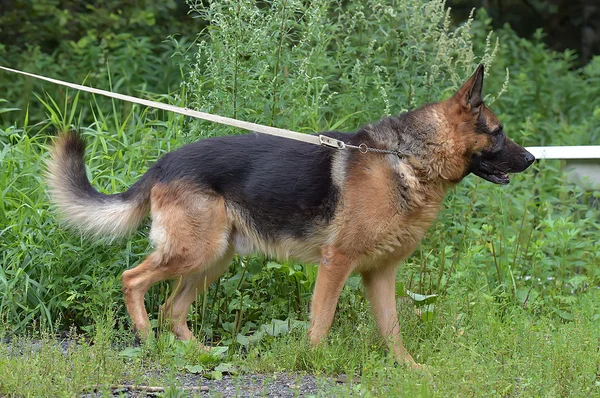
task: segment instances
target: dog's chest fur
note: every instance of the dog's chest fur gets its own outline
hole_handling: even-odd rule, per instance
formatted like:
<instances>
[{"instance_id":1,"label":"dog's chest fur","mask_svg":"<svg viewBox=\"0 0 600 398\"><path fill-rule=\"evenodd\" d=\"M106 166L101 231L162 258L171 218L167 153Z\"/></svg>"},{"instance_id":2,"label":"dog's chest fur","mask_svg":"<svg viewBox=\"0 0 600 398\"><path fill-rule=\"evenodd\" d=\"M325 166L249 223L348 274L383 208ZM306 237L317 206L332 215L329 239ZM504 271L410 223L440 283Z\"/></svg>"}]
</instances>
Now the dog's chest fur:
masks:
<instances>
[{"instance_id":1,"label":"dog's chest fur","mask_svg":"<svg viewBox=\"0 0 600 398\"><path fill-rule=\"evenodd\" d=\"M446 188L442 183L421 180L409 162L393 155L365 156L354 164L349 164L340 203L340 207L335 223L336 245L357 259L356 271L363 271L374 266L400 262L413 252L437 216Z\"/></svg>"}]
</instances>

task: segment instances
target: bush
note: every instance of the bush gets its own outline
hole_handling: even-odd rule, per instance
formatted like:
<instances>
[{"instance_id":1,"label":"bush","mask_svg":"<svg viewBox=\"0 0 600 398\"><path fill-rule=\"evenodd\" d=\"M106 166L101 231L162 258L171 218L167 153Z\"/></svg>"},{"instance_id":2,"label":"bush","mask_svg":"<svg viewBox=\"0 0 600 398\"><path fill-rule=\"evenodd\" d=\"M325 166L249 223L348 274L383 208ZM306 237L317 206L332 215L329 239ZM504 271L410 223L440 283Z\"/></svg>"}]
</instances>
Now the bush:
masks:
<instances>
[{"instance_id":1,"label":"bush","mask_svg":"<svg viewBox=\"0 0 600 398\"><path fill-rule=\"evenodd\" d=\"M472 73L480 61L489 67L494 57L495 45L489 41L476 57L470 34L471 20L459 28L452 28L443 1L423 2L419 0L408 0L392 5L386 1L311 3L275 0L261 5L249 0L236 2L211 1L205 8L203 1L192 4L192 9L211 23L204 34L200 35L194 64L186 80L188 103L202 110L261 123L312 132L333 128L353 130L359 125L448 96L461 84L464 77ZM198 135L228 134L234 131L199 122Z\"/></svg>"},{"instance_id":2,"label":"bush","mask_svg":"<svg viewBox=\"0 0 600 398\"><path fill-rule=\"evenodd\" d=\"M543 32L538 30L532 42L519 37L508 25L497 33L502 45L491 73L499 73L508 68L511 76L509 95L502 96L496 105L504 117L504 124L511 127L506 131L522 131L525 144L532 145L591 145L600 143L600 105L597 100L600 96L600 56L595 57L589 64L576 70L576 54L568 50L561 53L549 50L542 42ZM479 12L482 20L486 18L484 10Z\"/></svg>"},{"instance_id":3,"label":"bush","mask_svg":"<svg viewBox=\"0 0 600 398\"><path fill-rule=\"evenodd\" d=\"M496 33L506 44L497 48L484 13L457 28L452 28L442 1L403 0L392 6L384 0L333 3L290 1L254 2L253 1L194 3L191 8L211 23L199 36L195 53L188 53L192 63L179 95L195 108L225 116L309 132L333 129L352 130L371 121L449 96L481 61L489 70L485 87L509 134L519 142L534 143L585 143L585 139L597 139L599 112L591 98L597 93L598 59L582 70L571 70L570 55L548 52L542 45L518 39L508 28ZM107 192L122 191L140 176L158 156L196 138L241 132L199 121L184 121L181 117L125 104L120 114L114 101L78 108L79 97L70 92L60 106L43 96L49 120L35 126L15 124L0 130L1 204L0 314L8 328L19 332L35 324L61 328L73 324L85 329L106 312L115 313L120 321L125 321L119 278L121 271L138 263L150 251L144 227L128 241L108 247L59 228L47 199L42 178L47 139L55 129L91 119L82 130L88 141L87 163L95 186ZM536 313L545 312L567 320L574 317L570 305L600 283L598 245L599 211L586 205L594 195L563 183L557 162L543 162L515 178L509 187L497 187L470 176L448 196L439 220L399 274L404 286L415 292L463 295L467 303L475 294ZM260 257L237 258L227 276L200 299L191 316L194 325L209 337L232 340L275 318L306 318L306 307L314 279L315 267L290 262L276 263ZM353 276L343 294L341 309L349 320L364 308L359 281ZM169 74L155 71L154 48L148 44L139 51L148 55L131 78L146 82ZM150 290L147 302L150 313L155 315L169 288L164 283ZM124 42L107 52L126 63L129 56ZM511 73L508 95L504 95L507 65ZM95 48L84 46L79 56L83 58ZM117 83L132 90L129 79L122 79ZM11 90L2 92L9 98L19 97ZM106 108L115 110L107 117Z\"/></svg>"},{"instance_id":4,"label":"bush","mask_svg":"<svg viewBox=\"0 0 600 398\"><path fill-rule=\"evenodd\" d=\"M78 83L84 82L98 88L109 89L132 95L139 95L144 92L157 93L168 93L178 89L181 78L180 59L173 56L174 52L189 45L187 37L191 37L201 27L201 22L188 17L183 2L172 0L156 2L146 0L133 2L106 0L93 2L45 0L28 1L11 0L5 3L6 10L0 13L0 65ZM40 86L61 103L65 95L64 88L20 76L14 76L2 71L0 82L1 98L8 98L21 112L11 114L11 120L0 114L0 123L24 119L26 111L33 124L45 119L44 109L36 98ZM102 105L105 112L111 112L110 102L100 97L96 100ZM93 117L85 112L81 123L92 123ZM182 36L178 41L166 41L168 36ZM122 115L126 115L130 108L126 107Z\"/></svg>"}]
</instances>

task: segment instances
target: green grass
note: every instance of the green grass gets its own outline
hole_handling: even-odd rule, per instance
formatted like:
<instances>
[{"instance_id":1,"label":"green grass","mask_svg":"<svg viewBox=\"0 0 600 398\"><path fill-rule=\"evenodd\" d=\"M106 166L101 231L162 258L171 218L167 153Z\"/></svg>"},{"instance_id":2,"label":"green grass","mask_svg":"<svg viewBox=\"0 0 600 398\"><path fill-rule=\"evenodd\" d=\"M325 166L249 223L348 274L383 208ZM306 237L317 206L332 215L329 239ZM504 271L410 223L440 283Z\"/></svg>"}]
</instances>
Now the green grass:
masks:
<instances>
[{"instance_id":1,"label":"green grass","mask_svg":"<svg viewBox=\"0 0 600 398\"><path fill-rule=\"evenodd\" d=\"M139 376L148 371L171 375L193 369L213 373L217 363L232 363L242 372L305 372L323 377L346 373L357 380L353 385L338 385L339 392L376 396L599 396L600 269L598 192L585 191L565 181L559 161L543 161L513 178L510 186L498 187L470 175L447 197L439 218L417 250L398 271L397 284L405 344L418 361L428 365L427 376L394 365L376 334L358 276L351 277L342 294L332 335L324 349L310 350L305 337L307 310L316 274L314 265L249 256L236 258L227 273L196 302L187 321L203 341L228 349L225 357L209 358L192 345L175 342L167 332L138 350L131 350L130 322L123 305L120 274L140 263L150 250L147 223L129 239L111 243L88 240L61 226L47 197L43 173L49 145L57 130L77 127L87 140L86 162L93 185L107 194L126 190L160 155L200 138L241 132L171 114L68 91L57 99L41 92L35 108L45 112L13 118L12 101L0 101L2 120L0 138L0 334L12 338L12 343L0 343L0 395L29 396L75 395L93 385L111 386L126 380L148 382ZM258 8L252 1L241 1L233 8L218 2L198 10L214 23L198 36L199 45L185 53L183 83L177 95L155 97L161 100L266 124L305 131L350 130L383 116L448 96L480 61L489 66L485 88L510 137L523 144L595 144L599 133L598 90L599 58L580 70L572 70L572 55L552 53L535 42L522 41L507 29L498 33L503 43L496 49L484 13L457 30L451 27L442 2L402 1L393 7L389 1L375 0L328 7L297 1L274 1ZM155 317L171 286L165 282L152 288L145 300L157 330ZM437 296L427 318L417 316L406 291ZM63 355L51 337L71 328L83 341ZM30 337L44 341L21 355L14 348ZM500 95L506 82L505 66L511 68L508 92ZM177 386L171 377L153 382Z\"/></svg>"},{"instance_id":2,"label":"green grass","mask_svg":"<svg viewBox=\"0 0 600 398\"><path fill-rule=\"evenodd\" d=\"M374 396L587 396L600 393L597 371L600 364L598 320L593 308L597 299L590 296L582 297L576 308L576 320L570 323L558 322L546 317L532 317L521 309L515 307L508 309L475 294L468 303L456 297L446 297L439 318L431 325L421 323L406 303L399 305L403 310L403 333L406 345L418 361L427 365L425 375L396 365L390 357L384 354L368 314L359 323L343 321L344 311L340 315L326 349L311 351L300 337L290 337L276 340L268 346L268 352L258 349L249 351L247 366L265 372L297 370L320 374L334 374L345 373L357 377L361 384L358 390Z\"/></svg>"},{"instance_id":3,"label":"green grass","mask_svg":"<svg viewBox=\"0 0 600 398\"><path fill-rule=\"evenodd\" d=\"M224 356L210 357L201 353L194 343L182 344L166 333L138 349L120 350L127 346L122 340L126 333L115 331L109 321L100 321L91 342L82 341L64 353L49 336L39 336L35 346L23 338L10 343L0 343L0 393L9 396L58 396L75 395L96 386L107 391L113 386L125 383L178 388L173 375L194 371L213 377L219 363L232 364L239 374L288 372L312 374L320 378L336 379L341 374L346 374L347 382L321 391L323 396L359 394L369 396L508 396L531 397L543 396L580 397L600 394L598 338L600 334L595 306L599 298L590 293L580 297L575 305L573 322L561 322L546 316L533 316L517 306L509 308L476 292L466 301L461 297L447 296L434 323L422 324L407 301L401 299L402 327L407 347L426 368L424 372L414 372L396 364L385 352L363 300L352 306L345 302L325 346L312 350L303 331L266 339L245 349L231 349ZM346 316L359 316L350 322Z\"/></svg>"}]
</instances>

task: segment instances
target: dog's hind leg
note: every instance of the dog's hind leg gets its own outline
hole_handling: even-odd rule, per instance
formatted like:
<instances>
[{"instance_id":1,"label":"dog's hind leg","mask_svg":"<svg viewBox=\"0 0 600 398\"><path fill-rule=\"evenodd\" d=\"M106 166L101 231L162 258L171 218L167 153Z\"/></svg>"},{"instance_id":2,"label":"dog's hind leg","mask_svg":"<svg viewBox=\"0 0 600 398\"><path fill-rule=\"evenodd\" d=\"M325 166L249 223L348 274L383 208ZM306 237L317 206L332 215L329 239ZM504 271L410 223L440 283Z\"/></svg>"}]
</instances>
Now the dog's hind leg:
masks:
<instances>
[{"instance_id":1,"label":"dog's hind leg","mask_svg":"<svg viewBox=\"0 0 600 398\"><path fill-rule=\"evenodd\" d=\"M418 368L418 366L412 357L404 347L401 335L397 313L395 293L395 280L397 265L392 265L374 269L362 273L366 295L371 304L377 325L382 336L386 341L392 350L394 356L399 363L406 363L412 368Z\"/></svg>"},{"instance_id":2,"label":"dog's hind leg","mask_svg":"<svg viewBox=\"0 0 600 398\"><path fill-rule=\"evenodd\" d=\"M233 248L229 248L223 257L208 267L200 266L200 268L207 268L204 271L185 277L180 278L174 282L174 291L165 303L160 309L160 316L164 321L169 322L173 332L179 340L190 340L193 336L186 321L191 304L197 299L198 295L202 293L218 278L225 272L233 257L234 253Z\"/></svg>"},{"instance_id":3,"label":"dog's hind leg","mask_svg":"<svg viewBox=\"0 0 600 398\"><path fill-rule=\"evenodd\" d=\"M309 334L312 346L316 346L326 336L330 329L332 324L338 300L344 285L352 270L352 263L351 259L339 252L334 248L326 248L322 250L322 256L317 275L316 284L312 298L311 311L311 324Z\"/></svg>"},{"instance_id":4,"label":"dog's hind leg","mask_svg":"<svg viewBox=\"0 0 600 398\"><path fill-rule=\"evenodd\" d=\"M142 339L146 339L151 332L151 328L150 324L144 303L144 295L154 283L167 279L171 276L168 271L168 268L163 266L162 255L158 252L154 252L144 261L139 265L133 269L123 272L122 277L122 283L126 307L133 323L134 330Z\"/></svg>"},{"instance_id":5,"label":"dog's hind leg","mask_svg":"<svg viewBox=\"0 0 600 398\"><path fill-rule=\"evenodd\" d=\"M182 273L182 269L190 268L195 261L191 261L190 257L174 256L165 260L164 254L157 250L149 256L145 261L133 269L125 271L122 275L122 280L123 290L125 297L125 303L129 314L132 319L135 331L142 340L147 339L151 332L151 327L145 307L144 302L145 293L156 283L162 281L179 277L185 277Z\"/></svg>"},{"instance_id":6,"label":"dog's hind leg","mask_svg":"<svg viewBox=\"0 0 600 398\"><path fill-rule=\"evenodd\" d=\"M231 226L228 221L223 198L198 191L183 183L172 183L163 185L156 185L152 188L151 199L152 226L150 236L156 249L142 264L135 268L124 272L122 277L126 306L136 329L142 338L147 338L151 331L149 320L144 305L144 295L154 283L168 279L181 279L180 293L176 291L164 314L174 313L175 319L171 322L174 327L174 331L180 338L189 339L191 335L186 325L183 327L189 306L195 297L197 284L193 276L204 274L215 278L213 265L219 264L228 252ZM189 303L187 308L183 309L185 303ZM191 275L192 281L186 281Z\"/></svg>"}]
</instances>

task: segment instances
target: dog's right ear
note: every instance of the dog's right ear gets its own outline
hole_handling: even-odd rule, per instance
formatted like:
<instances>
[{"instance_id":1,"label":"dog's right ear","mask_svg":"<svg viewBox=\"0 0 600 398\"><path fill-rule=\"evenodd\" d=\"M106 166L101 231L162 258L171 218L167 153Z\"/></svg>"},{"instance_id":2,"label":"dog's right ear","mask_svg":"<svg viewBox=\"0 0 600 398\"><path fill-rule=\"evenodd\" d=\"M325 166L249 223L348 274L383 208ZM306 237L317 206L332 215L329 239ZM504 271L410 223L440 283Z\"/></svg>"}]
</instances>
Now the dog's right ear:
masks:
<instances>
[{"instance_id":1,"label":"dog's right ear","mask_svg":"<svg viewBox=\"0 0 600 398\"><path fill-rule=\"evenodd\" d=\"M477 111L483 103L483 92L484 68L483 64L480 64L475 72L463 85L455 94L454 97L462 106L470 106L470 111Z\"/></svg>"}]
</instances>

